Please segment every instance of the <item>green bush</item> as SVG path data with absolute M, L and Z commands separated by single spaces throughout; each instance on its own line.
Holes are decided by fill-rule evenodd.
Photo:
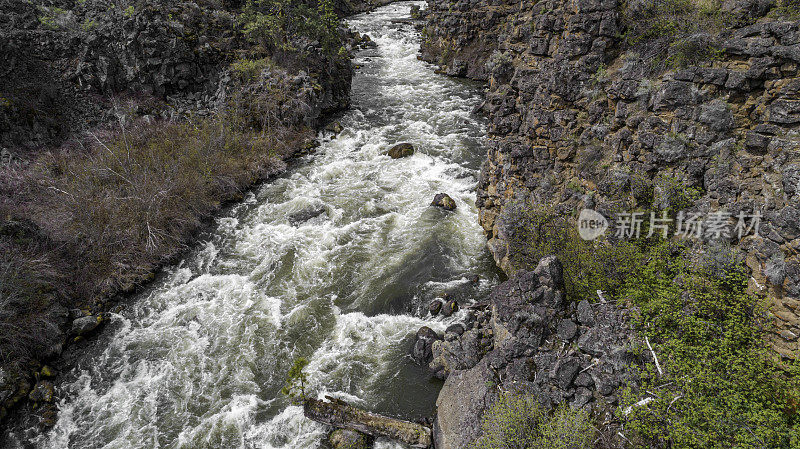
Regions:
M 542 258 L 552 255 L 558 256 L 564 267 L 564 278 L 567 297 L 571 299 L 595 298 L 597 289 L 613 295 L 623 284 L 628 273 L 634 271 L 644 256 L 639 246 L 645 243 L 625 240 L 617 241 L 586 241 L 579 236 L 574 219 L 549 209 L 536 209 L 519 206 L 512 213 L 516 222 L 513 235 L 509 242 L 512 258 L 511 263 L 515 269 L 533 270 Z
M 278 50 L 285 51 L 296 51 L 295 45 L 298 38 L 303 37 L 318 41 L 326 53 L 337 52 L 342 45 L 341 37 L 338 30 L 340 22 L 334 11 L 332 0 L 316 0 L 316 4 L 309 4 L 302 0 L 248 0 L 240 15 L 240 20 L 245 34 L 250 40 L 271 52 Z
M 622 15 L 625 42 L 631 47 L 641 51 L 647 59 L 651 59 L 655 69 L 678 68 L 712 61 L 720 56 L 720 51 L 715 41 L 715 36 L 720 32 L 734 25 L 732 15 L 721 10 L 722 0 L 628 0 L 623 4 Z
M 560 406 L 550 414 L 542 408 L 534 395 L 503 393 L 485 413 L 481 424 L 482 436 L 472 444 L 472 449 L 578 449 L 589 448 L 594 434 L 594 429 L 586 412 L 582 410 L 574 410 L 567 406 Z
M 651 249 L 647 264 L 631 272 L 619 296 L 632 302 L 641 311 L 636 321 L 639 332 L 650 339 L 665 375 L 660 376 L 653 364 L 647 364 L 641 373 L 641 386 L 624 395 L 623 407 L 631 406 L 645 395 L 655 400 L 644 406 L 633 406 L 626 427 L 652 446 L 680 448 L 800 448 L 800 417 L 797 413 L 798 387 L 797 367 L 792 364 L 780 365 L 764 340 L 767 325 L 764 303 L 746 293 L 747 277 L 745 270 L 736 264 L 722 273 L 701 268 L 687 261 L 682 247 L 664 243 Z

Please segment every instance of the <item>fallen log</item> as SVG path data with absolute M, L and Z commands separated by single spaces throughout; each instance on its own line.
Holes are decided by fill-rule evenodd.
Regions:
M 432 433 L 430 428 L 423 425 L 384 416 L 366 411 L 352 406 L 343 401 L 330 397 L 326 397 L 330 402 L 308 398 L 304 402 L 304 415 L 310 419 L 339 428 L 345 428 L 355 430 L 376 437 L 383 437 L 402 442 L 416 448 L 428 448 L 432 446 Z

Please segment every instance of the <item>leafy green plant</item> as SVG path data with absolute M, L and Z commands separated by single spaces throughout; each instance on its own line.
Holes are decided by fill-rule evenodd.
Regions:
M 502 393 L 484 415 L 481 424 L 482 436 L 472 444 L 471 449 L 580 449 L 589 448 L 594 432 L 588 414 L 582 410 L 574 410 L 567 406 L 561 406 L 555 409 L 551 415 L 545 411 L 534 396 L 525 394 Z
M 690 263 L 679 245 L 664 243 L 653 248 L 646 264 L 632 273 L 618 294 L 638 307 L 637 327 L 652 345 L 660 360 L 663 374 L 652 364 L 647 364 L 640 374 L 641 387 L 629 390 L 624 396 L 622 409 L 630 407 L 627 428 L 631 429 L 643 440 L 660 447 L 666 445 L 676 448 L 740 448 L 749 447 L 798 448 L 800 431 L 798 367 L 794 363 L 779 364 L 763 338 L 768 326 L 763 301 L 746 293 L 747 275 L 742 267 L 735 264 L 723 273 L 707 271 Z M 635 406 L 643 394 L 652 399 L 648 404 Z
M 271 65 L 271 60 L 265 58 L 260 59 L 241 59 L 236 61 L 230 66 L 233 73 L 239 76 L 244 81 L 248 81 L 257 77 L 263 69 Z
M 281 391 L 281 393 L 289 397 L 293 403 L 302 403 L 306 398 L 306 393 L 305 386 L 307 379 L 307 374 L 303 371 L 309 362 L 305 357 L 298 357 L 294 362 L 287 375 L 286 384 Z
M 294 47 L 299 37 L 305 37 L 317 41 L 327 53 L 337 52 L 341 45 L 341 38 L 338 31 L 340 22 L 333 9 L 333 4 L 331 0 L 317 0 L 317 5 L 313 7 L 299 0 L 248 0 L 240 15 L 240 21 L 245 35 L 252 41 L 270 51 L 290 51 L 305 50 Z
M 558 256 L 564 267 L 564 278 L 567 298 L 590 298 L 595 297 L 597 289 L 612 294 L 623 285 L 627 273 L 636 269 L 644 255 L 636 242 L 626 240 L 614 242 L 585 241 L 578 235 L 577 226 L 572 218 L 545 208 L 536 209 L 520 205 L 508 209 L 506 219 L 513 222 L 508 224 L 513 231 L 509 242 L 514 269 L 533 270 L 541 259 L 550 255 Z

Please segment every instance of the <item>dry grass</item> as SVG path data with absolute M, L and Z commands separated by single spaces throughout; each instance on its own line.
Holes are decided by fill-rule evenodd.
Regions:
M 314 131 L 281 111 L 303 111 L 303 106 L 290 98 L 290 88 L 272 87 L 250 91 L 245 102 L 242 97 L 232 98 L 224 112 L 214 118 L 172 123 L 147 124 L 143 119 L 125 127 L 88 134 L 55 152 L 45 153 L 26 167 L 8 167 L 0 172 L 0 228 L 14 222 L 30 223 L 24 240 L 14 235 L 0 235 L 0 360 L 3 364 L 41 358 L 54 338 L 63 338 L 55 314 L 63 314 L 66 309 L 61 306 L 90 308 L 110 295 L 129 290 L 150 277 L 154 269 L 178 253 L 206 219 L 223 203 L 240 197 L 246 189 L 285 168 L 283 160 L 312 137 Z

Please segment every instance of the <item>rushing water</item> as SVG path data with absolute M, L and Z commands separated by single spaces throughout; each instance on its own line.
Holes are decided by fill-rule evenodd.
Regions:
M 408 16 L 411 3 L 397 3 L 349 20 L 351 28 L 371 36 L 379 48 L 359 52 L 356 63 L 361 65 L 353 81 L 353 107 L 339 120 L 346 130 L 293 167 L 287 175 L 257 189 L 242 203 L 232 208 L 184 261 L 166 271 L 158 281 L 111 321 L 110 327 L 83 352 L 59 381 L 60 411 L 56 426 L 43 435 L 30 429 L 15 437 L 42 448 L 316 448 L 324 435 L 324 427 L 303 418 L 301 407 L 291 406 L 279 391 L 294 357 L 305 356 L 312 391 L 337 396 L 367 408 L 411 419 L 431 415 L 439 385 L 407 357 L 413 334 L 423 324 L 442 332 L 450 321 L 424 314 L 428 300 L 445 291 L 465 300 L 484 297 L 496 281 L 492 260 L 487 256 L 474 202 L 477 169 L 485 151 L 480 147 L 485 124 L 470 112 L 480 99 L 480 86 L 434 74 L 431 66 L 416 59 L 420 37 L 411 25 L 391 22 Z M 417 154 L 394 161 L 384 155 L 389 146 L 404 140 L 416 144 Z M 433 195 L 447 191 L 459 207 L 453 214 L 429 206 Z M 324 208 L 325 213 L 304 223 L 292 223 L 288 216 L 309 207 Z M 483 280 L 477 287 L 469 281 L 477 273 Z

